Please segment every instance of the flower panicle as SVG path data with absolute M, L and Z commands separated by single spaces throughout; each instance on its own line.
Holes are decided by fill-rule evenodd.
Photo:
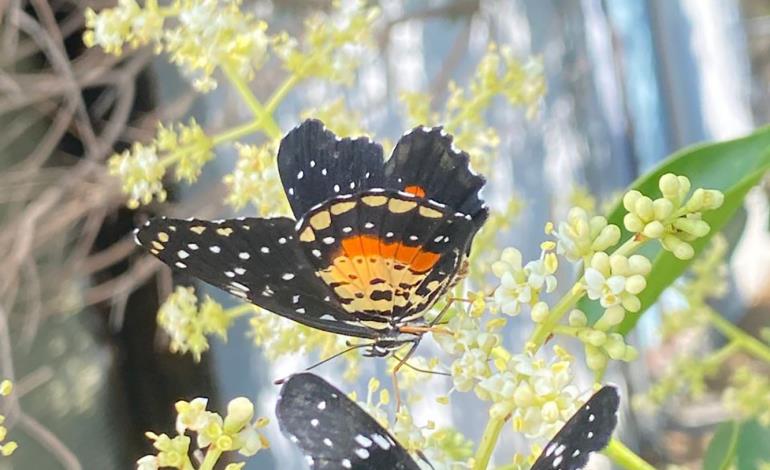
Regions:
M 194 288 L 178 286 L 161 306 L 158 312 L 157 321 L 159 325 L 169 336 L 171 341 L 170 348 L 172 352 L 191 353 L 196 362 L 200 361 L 202 354 L 209 349 L 208 335 L 218 336 L 223 340 L 227 340 L 227 331 L 236 317 L 207 295 L 199 307 Z
M 8 430 L 3 424 L 5 421 L 5 416 L 0 415 L 0 456 L 4 457 L 8 457 L 15 452 L 19 445 L 14 441 L 6 441 Z M 0 397 L 8 397 L 13 391 L 13 385 L 11 381 L 7 379 L 0 381 Z
M 623 198 L 623 206 L 628 212 L 623 219 L 625 228 L 631 232 L 649 239 L 658 239 L 664 249 L 673 253 L 677 258 L 685 260 L 693 257 L 694 251 L 691 242 L 710 233 L 710 225 L 702 219 L 703 212 L 718 209 L 724 201 L 724 194 L 717 190 L 697 188 L 690 195 L 691 181 L 685 176 L 668 173 L 661 176 L 658 184 L 662 197 L 654 199 L 635 190 L 628 191 Z
M 174 405 L 177 412 L 175 436 L 147 432 L 146 436 L 152 441 L 157 453 L 144 456 L 137 461 L 137 470 L 156 470 L 162 467 L 176 468 L 181 470 L 193 468 L 189 458 L 190 447 L 192 440 L 188 433 L 196 433 L 195 445 L 197 449 L 220 454 L 224 452 L 235 452 L 246 457 L 251 457 L 261 450 L 270 447 L 267 438 L 259 431 L 268 424 L 267 418 L 254 418 L 254 404 L 245 397 L 234 398 L 227 404 L 227 412 L 224 416 L 207 410 L 208 398 L 199 397 L 189 401 L 179 401 Z M 244 464 L 240 463 L 228 468 L 237 469 Z
M 193 118 L 187 124 L 178 123 L 166 126 L 159 122 L 155 138 L 149 144 L 134 143 L 130 149 L 113 155 L 108 159 L 108 170 L 111 175 L 119 177 L 122 183 L 122 191 L 129 196 L 128 207 L 133 208 L 148 204 L 154 200 L 164 202 L 167 196 L 163 183 L 163 179 L 169 166 L 175 164 L 175 175 L 177 180 L 191 182 L 196 181 L 204 164 L 213 158 L 212 141 Z

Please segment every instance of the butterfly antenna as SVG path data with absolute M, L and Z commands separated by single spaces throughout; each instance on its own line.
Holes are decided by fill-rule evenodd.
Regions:
M 305 371 L 309 371 L 318 367 L 340 356 L 347 354 L 348 352 L 370 346 L 371 345 L 367 343 L 363 344 L 351 345 L 348 342 L 348 348 L 334 354 L 306 368 Z
M 411 364 L 405 361 L 403 361 L 403 365 L 415 371 L 428 374 L 446 376 L 451 376 L 451 374 L 446 372 L 439 371 L 435 371 L 418 367 Z M 399 361 L 402 361 L 402 359 L 394 354 L 393 357 Z

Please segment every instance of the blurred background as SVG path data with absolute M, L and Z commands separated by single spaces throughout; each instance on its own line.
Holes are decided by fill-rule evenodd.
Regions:
M 117 58 L 83 46 L 84 9 L 112 6 L 109 0 L 0 0 L 0 378 L 13 378 L 18 399 L 0 409 L 20 447 L 11 459 L 0 459 L 0 469 L 128 469 L 152 447 L 143 432 L 173 430 L 173 404 L 177 399 L 208 395 L 219 410 L 232 397 L 243 394 L 263 404 L 259 414 L 271 416 L 276 391 L 271 380 L 299 368 L 299 362 L 283 361 L 279 371 L 263 360 L 247 336 L 248 319 L 231 329 L 228 343 L 215 340 L 201 362 L 168 352 L 168 340 L 156 326 L 157 308 L 176 283 L 167 268 L 137 250 L 130 232 L 154 207 L 130 210 L 104 163 L 108 155 L 153 137 L 156 122 L 193 116 L 206 128 L 226 128 L 249 117 L 237 94 L 223 86 L 208 95 L 197 94 L 173 66 L 144 47 Z M 501 102 L 486 114 L 500 136 L 500 165 L 487 198 L 503 202 L 514 195 L 522 201 L 521 210 L 505 240 L 531 259 L 537 256 L 545 222 L 563 218 L 578 188 L 585 188 L 601 202 L 610 199 L 643 172 L 674 151 L 692 143 L 738 137 L 767 122 L 770 112 L 770 3 L 766 0 L 429 0 L 382 0 L 377 35 L 377 48 L 363 62 L 351 88 L 309 82 L 283 104 L 277 116 L 283 132 L 298 124 L 297 111 L 341 96 L 364 118 L 360 126 L 394 142 L 407 127 L 398 98 L 402 91 L 430 92 L 434 109 L 442 109 L 449 80 L 464 84 L 491 42 L 510 47 L 519 57 L 540 56 L 549 89 L 535 119 Z M 756 189 L 727 234 L 731 249 L 730 292 L 718 307 L 726 317 L 753 332 L 768 324 L 770 248 L 766 194 Z M 724 415 L 709 397 L 696 403 L 681 403 L 652 416 L 624 410 L 621 437 L 658 469 L 671 463 L 697 469 L 708 438 Z M 195 186 L 173 188 L 170 197 L 176 214 L 212 217 L 231 214 L 222 205 L 222 176 L 232 169 L 234 150 L 224 148 Z M 612 369 L 608 377 L 630 391 L 644 391 L 669 352 L 656 333 L 661 317 L 651 311 L 636 330 L 632 341 L 642 352 L 639 361 Z M 268 21 L 272 30 L 299 31 L 309 12 L 331 8 L 323 0 L 245 1 L 243 8 Z M 246 469 L 304 469 L 297 453 L 271 427 L 274 449 L 251 459 Z M 448 420 L 463 418 L 463 431 L 477 442 L 485 422 L 484 404 L 468 394 L 454 403 Z M 258 97 L 270 93 L 285 75 L 279 69 L 263 68 L 251 86 Z M 501 442 L 498 460 L 503 463 L 522 442 L 511 435 Z M 519 344 L 528 331 L 514 328 L 505 335 L 509 345 Z M 233 302 L 221 294 L 208 291 L 222 302 Z M 596 468 L 610 468 L 601 458 Z M 446 411 L 427 409 L 421 415 Z

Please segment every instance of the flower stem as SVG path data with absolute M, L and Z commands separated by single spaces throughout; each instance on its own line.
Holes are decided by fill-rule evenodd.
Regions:
M 225 315 L 231 319 L 238 318 L 242 316 L 253 312 L 255 307 L 251 304 L 247 303 L 242 304 L 231 308 L 225 309 Z
M 627 470 L 655 470 L 653 466 L 648 463 L 628 448 L 620 441 L 616 439 L 611 439 L 608 445 L 603 451 L 614 463 Z
M 705 310 L 707 316 L 715 328 L 746 352 L 757 358 L 770 364 L 770 348 L 762 342 L 751 336 L 724 318 L 711 308 L 706 307 Z
M 229 66 L 222 66 L 223 70 L 225 74 L 245 101 L 247 105 L 255 116 L 267 135 L 274 139 L 281 137 L 282 133 L 279 127 L 272 116 L 272 112 L 267 110 L 260 102 L 253 93 L 246 82 Z
M 500 433 L 506 421 L 504 418 L 490 418 L 484 432 L 478 449 L 476 453 L 473 466 L 473 470 L 486 470 L 497 442 Z
M 543 321 L 537 325 L 526 345 L 527 351 L 533 353 L 539 350 L 554 330 L 554 328 L 575 303 L 585 294 L 582 288 L 583 275 L 570 290 L 549 313 Z M 632 236 L 611 254 L 616 254 L 626 256 L 637 250 L 640 246 L 646 242 L 646 239 L 639 239 L 635 236 Z
M 218 461 L 222 453 L 223 452 L 212 444 L 209 448 L 203 461 L 198 469 L 199 470 L 213 470 L 215 465 Z

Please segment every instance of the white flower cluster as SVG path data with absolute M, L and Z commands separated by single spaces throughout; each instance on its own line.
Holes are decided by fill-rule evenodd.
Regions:
M 259 418 L 253 421 L 254 413 L 254 404 L 244 397 L 237 397 L 228 403 L 226 416 L 222 418 L 219 414 L 205 410 L 209 401 L 205 398 L 196 398 L 189 402 L 181 400 L 174 405 L 177 411 L 176 430 L 178 435 L 172 438 L 164 434 L 158 435 L 150 432 L 146 435 L 154 441 L 153 445 L 160 452 L 156 455 L 147 455 L 137 461 L 137 470 L 156 470 L 162 467 L 189 468 L 189 451 L 190 437 L 184 434 L 190 431 L 197 433 L 196 444 L 199 449 L 214 448 L 219 452 L 235 451 L 244 456 L 252 456 L 269 445 L 267 439 L 257 431 L 268 424 L 267 418 Z
M 570 369 L 572 357 L 559 347 L 555 347 L 556 356 L 550 363 L 526 353 L 514 355 L 508 361 L 504 369 L 480 381 L 476 391 L 480 397 L 490 400 L 494 403 L 490 409 L 490 416 L 500 418 L 510 415 L 514 429 L 532 438 L 551 435 L 575 412 L 579 392 L 576 386 L 572 385 L 573 378 Z
M 612 224 L 608 224 L 607 219 L 601 216 L 590 217 L 587 211 L 579 207 L 573 207 L 568 213 L 566 221 L 559 224 L 558 231 L 554 234 L 558 240 L 557 247 L 557 253 L 564 256 L 571 262 L 577 262 L 582 260 L 588 263 L 594 253 L 604 251 L 618 243 L 621 236 L 620 228 Z
M 551 293 L 556 287 L 557 281 L 554 275 L 558 267 L 558 262 L 554 253 L 545 250 L 540 259 L 528 262 L 525 266 L 522 266 L 522 255 L 517 249 L 509 247 L 504 249 L 500 260 L 492 264 L 493 273 L 500 278 L 500 286 L 495 290 L 494 298 L 501 311 L 507 315 L 514 316 L 520 313 L 522 305 L 533 305 L 537 303 L 542 292 Z

